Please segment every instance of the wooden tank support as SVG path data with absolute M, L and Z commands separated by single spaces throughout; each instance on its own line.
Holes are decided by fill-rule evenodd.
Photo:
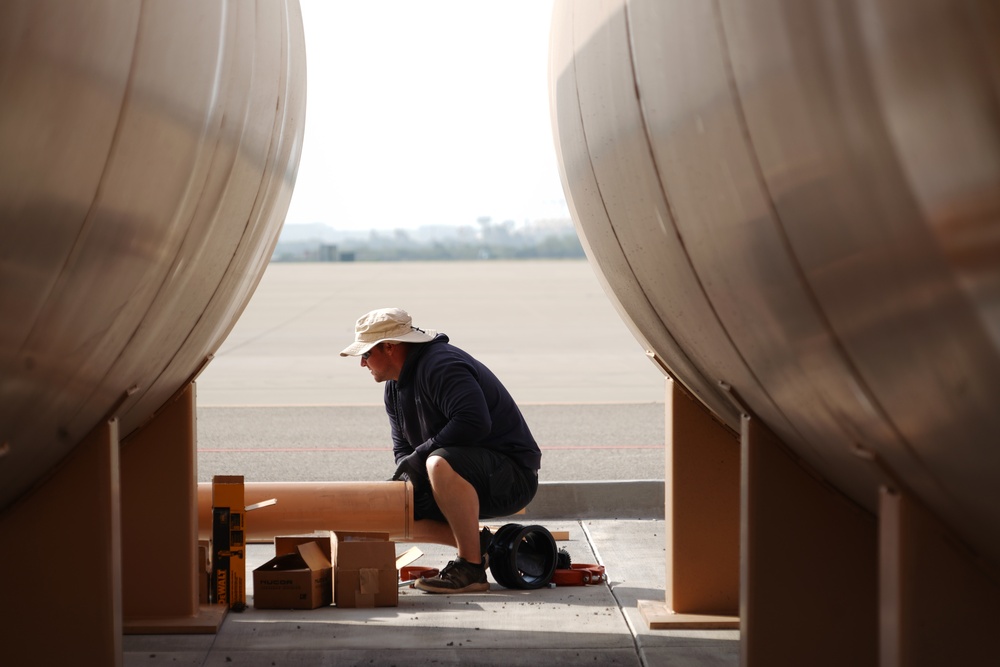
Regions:
M 0 641 L 11 664 L 74 664 L 82 654 L 95 664 L 122 665 L 122 634 L 216 633 L 226 614 L 224 606 L 199 604 L 197 556 L 198 535 L 211 536 L 211 484 L 197 484 L 196 389 L 192 380 L 147 423 L 120 442 L 117 419 L 101 422 L 39 486 L 0 515 L 0 568 L 8 574 L 3 599 L 17 603 L 3 605 L 0 621 Z M 248 539 L 268 540 L 279 534 L 293 534 L 321 529 L 388 532 L 394 538 L 409 538 L 412 528 L 412 486 L 405 482 L 344 482 L 340 483 L 253 483 L 245 485 L 248 504 L 274 497 L 279 503 L 251 513 L 247 521 Z M 43 637 L 55 633 L 60 641 L 46 641 Z
M 666 457 L 665 528 L 666 540 L 666 593 L 664 601 L 640 601 L 639 609 L 650 628 L 737 628 L 739 603 L 740 450 L 738 437 L 715 419 L 679 385 L 667 378 L 665 407 Z
M 0 515 L 0 571 L 5 572 L 0 623 L 0 643 L 3 647 L 3 663 L 9 665 L 48 664 L 77 664 L 84 659 L 90 664 L 123 665 L 119 491 L 119 448 L 117 420 L 103 421 L 63 460 L 47 480 Z
M 215 633 L 224 618 L 226 610 L 218 605 L 199 605 L 197 558 L 196 386 L 192 381 L 149 422 L 122 442 L 121 452 L 123 607 L 124 630 L 126 634 L 193 633 Z
M 212 484 L 197 484 L 196 386 L 192 381 L 151 420 L 121 444 L 123 542 L 122 547 L 124 630 L 126 634 L 215 633 L 226 614 L 224 606 L 198 604 L 197 542 L 211 537 Z M 403 482 L 343 482 L 335 483 L 251 483 L 244 485 L 247 505 L 275 497 L 278 503 L 249 513 L 245 520 L 247 540 L 271 540 L 275 535 L 308 533 L 318 529 L 382 531 L 400 539 L 408 537 L 412 528 L 412 486 Z
M 742 665 L 878 665 L 882 667 L 920 667 L 943 664 L 992 664 L 997 657 L 993 631 L 1000 626 L 1000 581 L 952 532 L 907 492 L 883 486 L 877 518 L 853 503 L 796 457 L 759 419 L 743 413 L 739 441 L 681 387 L 668 379 L 666 398 L 666 588 L 664 601 L 639 601 L 639 610 L 651 629 L 701 628 L 740 628 Z
M 879 646 L 881 667 L 921 667 L 947 664 L 962 665 L 997 664 L 996 632 L 1000 625 L 1000 586 L 952 534 L 923 507 L 906 493 L 883 488 L 880 494 L 879 525 L 879 593 L 880 631 Z
M 877 526 L 874 518 L 808 471 L 757 418 L 742 416 L 742 471 L 740 584 L 741 658 L 743 665 L 877 665 Z

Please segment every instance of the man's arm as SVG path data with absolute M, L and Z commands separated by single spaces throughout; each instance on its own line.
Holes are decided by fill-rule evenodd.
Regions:
M 422 375 L 420 379 L 423 396 L 443 415 L 445 420 L 441 428 L 424 442 L 417 446 L 415 450 L 425 457 L 439 447 L 468 446 L 477 444 L 491 432 L 492 422 L 486 399 L 473 367 L 461 360 L 450 360 L 449 362 L 436 365 L 431 372 Z
M 394 383 L 387 383 L 385 390 L 384 399 L 385 407 L 390 425 L 393 448 L 394 460 L 398 464 L 401 459 L 413 453 L 414 449 L 409 443 L 404 434 L 400 420 L 397 414 L 398 402 L 396 388 Z

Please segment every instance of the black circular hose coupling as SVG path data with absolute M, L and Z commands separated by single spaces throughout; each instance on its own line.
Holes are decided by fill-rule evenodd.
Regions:
M 555 541 L 548 529 L 537 525 L 523 526 L 519 524 L 506 524 L 497 530 L 488 551 L 490 570 L 496 582 L 507 588 L 516 589 L 537 589 L 548 585 L 553 577 L 557 561 L 557 550 Z

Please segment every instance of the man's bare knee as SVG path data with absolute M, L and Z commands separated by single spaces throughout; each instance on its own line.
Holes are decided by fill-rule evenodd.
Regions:
M 441 456 L 432 455 L 427 458 L 426 466 L 429 477 L 433 478 L 457 474 L 448 462 Z

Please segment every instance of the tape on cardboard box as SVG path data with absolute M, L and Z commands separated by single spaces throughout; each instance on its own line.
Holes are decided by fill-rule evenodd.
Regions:
M 398 572 L 396 566 L 395 544 L 389 540 L 386 533 L 349 533 L 335 532 L 333 536 L 334 600 L 337 607 L 382 607 L 398 605 Z

